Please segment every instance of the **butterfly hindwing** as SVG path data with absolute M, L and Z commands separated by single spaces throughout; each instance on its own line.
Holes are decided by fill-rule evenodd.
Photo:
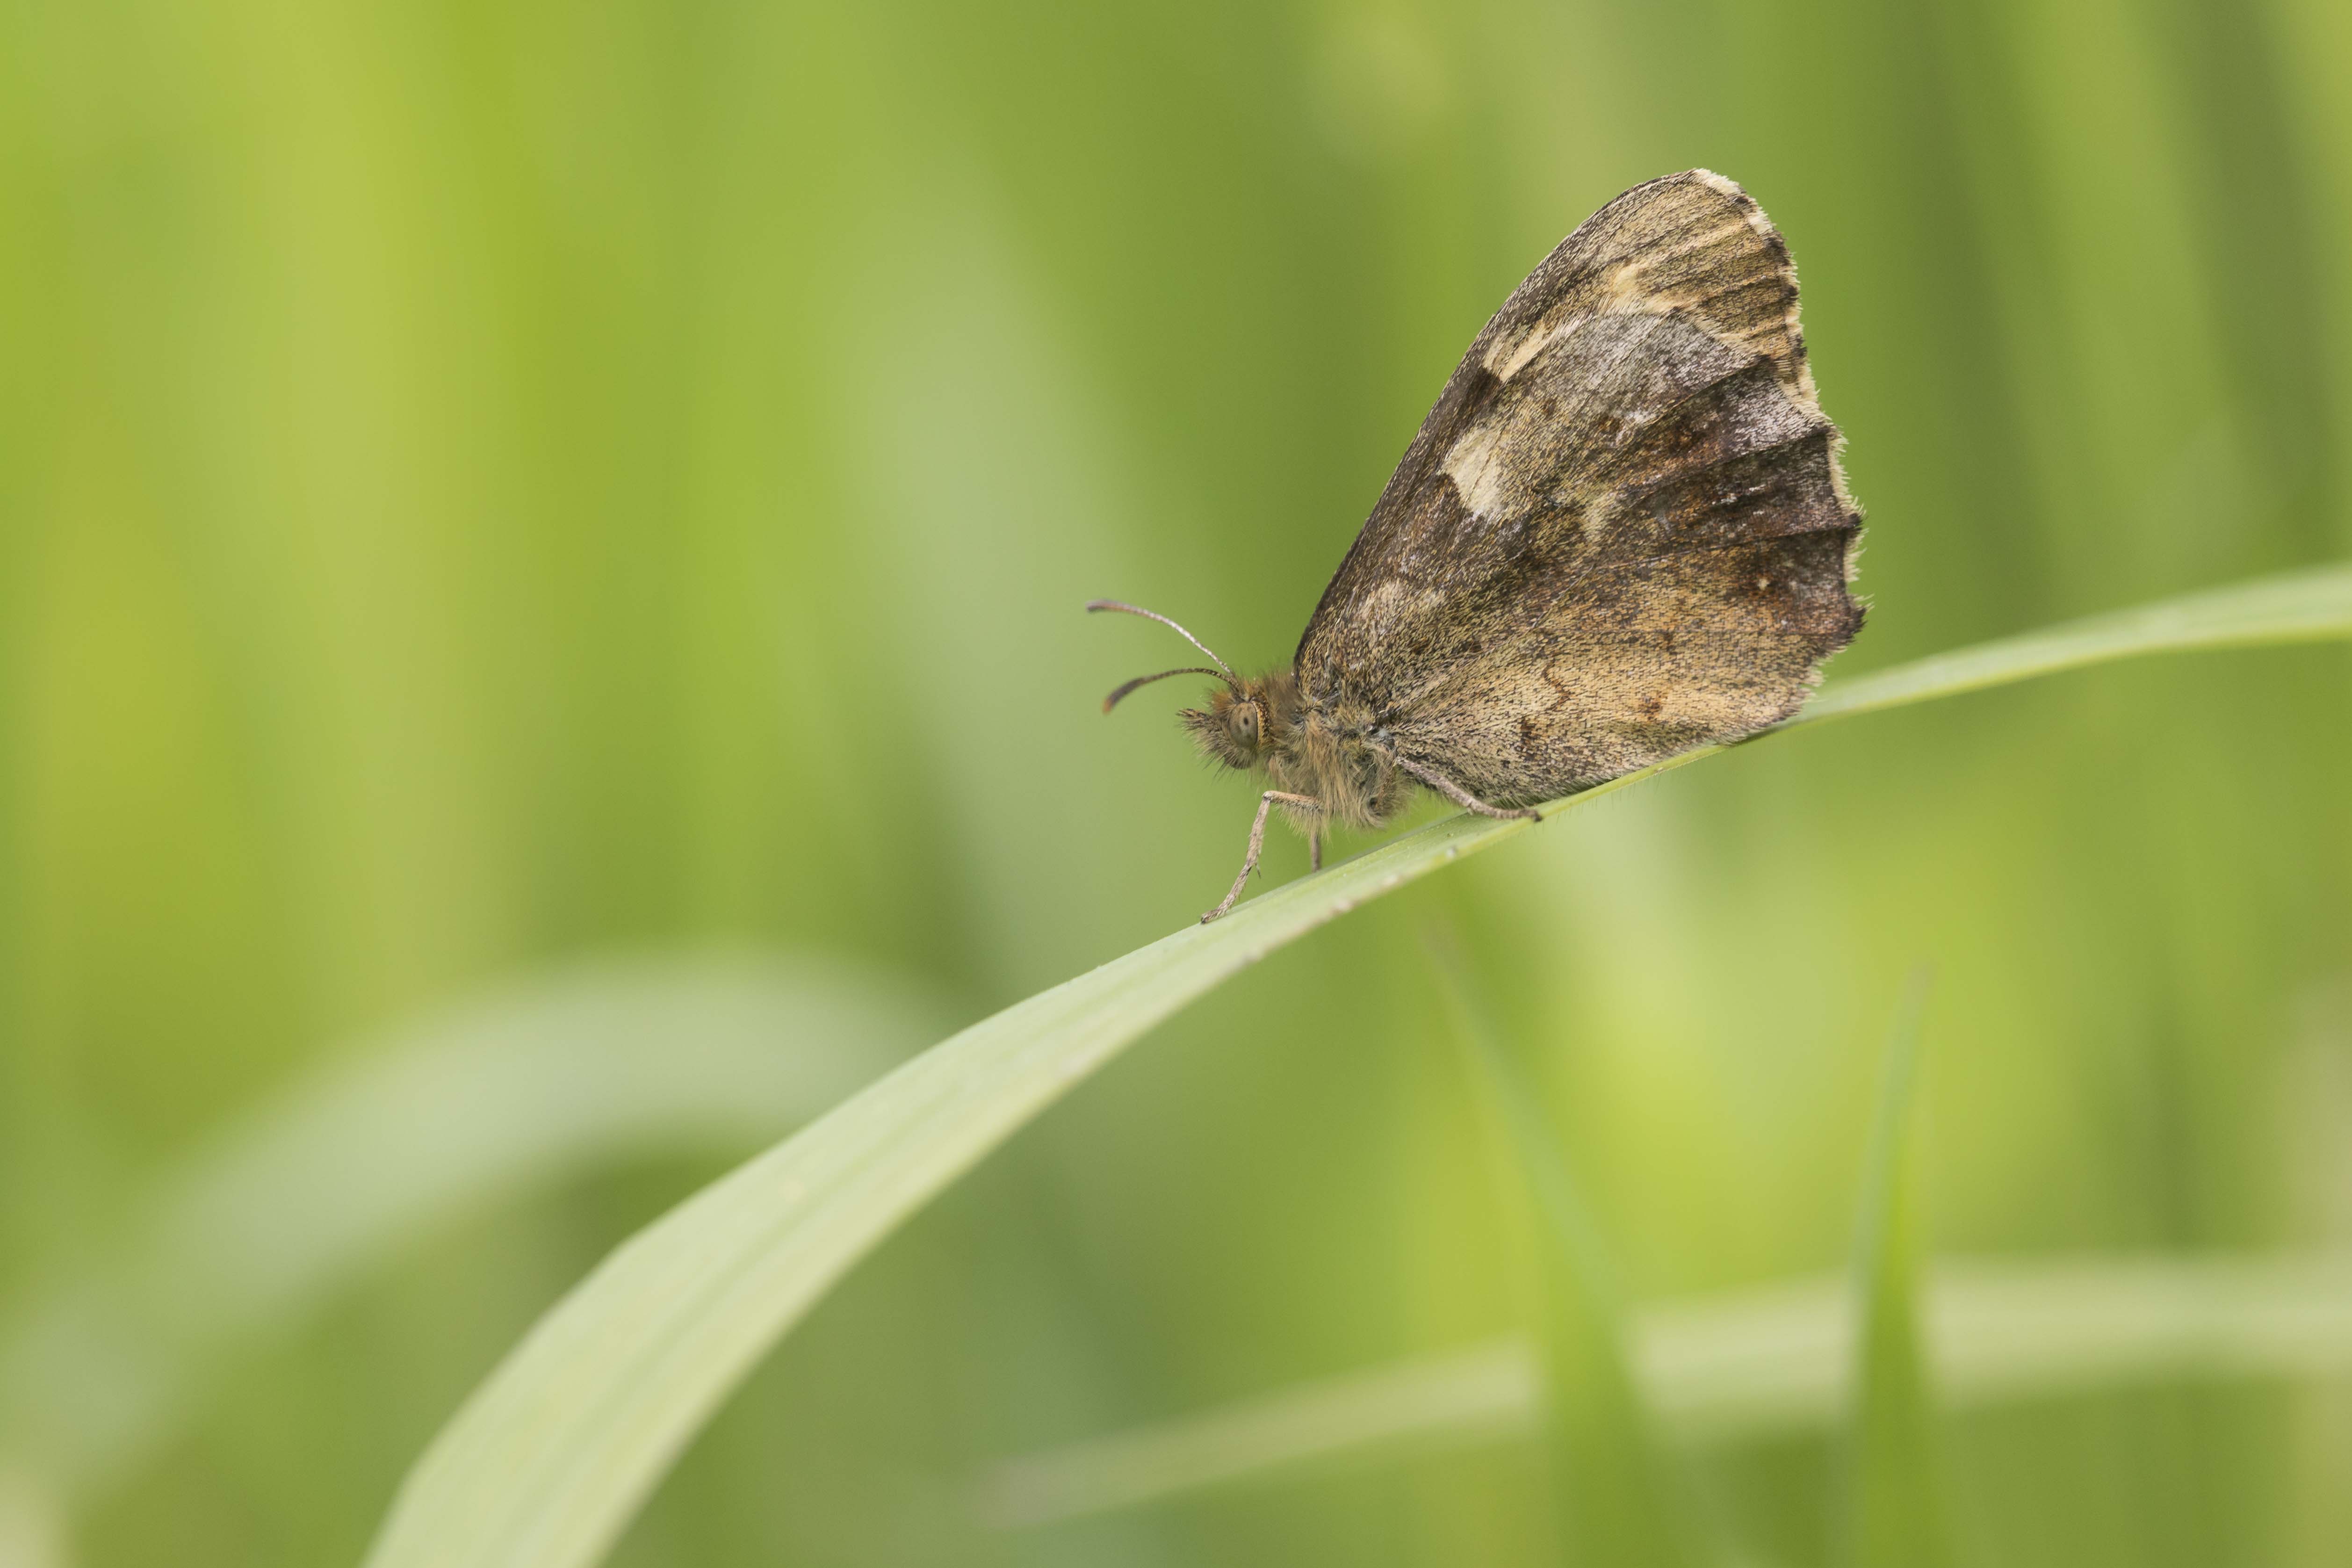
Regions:
M 1822 659 L 1850 641 L 1862 618 L 1845 586 L 1860 521 L 1837 465 L 1838 435 L 1816 402 L 1797 321 L 1797 289 L 1785 247 L 1752 200 L 1721 177 L 1697 171 L 1636 186 L 1580 226 L 1514 293 L 1465 354 L 1326 593 L 1303 637 L 1296 668 L 1305 692 L 1368 713 L 1396 749 L 1496 804 L 1543 800 L 1697 745 L 1752 732 L 1795 710 Z

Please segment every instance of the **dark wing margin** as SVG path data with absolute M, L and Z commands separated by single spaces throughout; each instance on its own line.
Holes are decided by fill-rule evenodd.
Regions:
M 1325 593 L 1298 648 L 1297 674 L 1309 699 L 1369 711 L 1403 751 L 1492 799 L 1538 800 L 1698 744 L 1748 733 L 1794 711 L 1822 660 L 1851 640 L 1862 615 L 1846 590 L 1860 520 L 1838 464 L 1839 435 L 1819 408 L 1799 327 L 1797 283 L 1785 245 L 1755 203 L 1727 179 L 1696 170 L 1635 186 L 1580 225 L 1513 293 L 1468 349 Z

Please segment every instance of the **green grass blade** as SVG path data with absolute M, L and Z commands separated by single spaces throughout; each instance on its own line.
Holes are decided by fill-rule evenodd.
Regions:
M 369 1558 L 377 1568 L 499 1563 L 516 1568 L 570 1568 L 596 1560 L 732 1385 L 849 1267 L 944 1186 L 1141 1033 L 1231 974 L 1366 900 L 1532 826 L 1528 821 L 1455 818 L 1398 837 L 1347 862 L 1253 900 L 1215 925 L 1188 928 L 1024 1002 L 950 1039 L 638 1233 L 544 1317 L 427 1449 L 404 1484 Z M 2352 635 L 2352 573 L 2336 573 L 2318 609 L 2268 582 L 2200 598 L 2185 647 Z M 1915 701 L 2101 658 L 2158 651 L 2174 645 L 2085 623 L 2090 645 L 2053 664 L 2042 636 L 1979 650 L 1953 672 L 1876 676 L 1872 707 Z M 1710 747 L 1584 793 L 1549 809 L 1587 802 L 1713 752 Z M 1817 716 L 1857 710 L 1831 690 L 1815 702 Z
M 1919 1320 L 1912 1112 L 1928 977 L 1924 968 L 1908 981 L 1886 1048 L 1880 1097 L 1863 1181 L 1853 1269 L 1858 1320 L 1853 1407 L 1843 1463 L 1845 1558 L 1857 1568 L 1934 1568 L 1949 1562 L 1935 1463 L 1934 1416 Z
M 2334 1378 L 2352 1370 L 2352 1256 L 2327 1252 L 2259 1258 L 2083 1257 L 2012 1264 L 1945 1260 L 1932 1270 L 1925 1316 L 1939 1401 L 1967 1411 L 2193 1380 Z M 1032 1527 L 1181 1497 L 1198 1489 L 1384 1462 L 1477 1444 L 1533 1439 L 1546 1428 L 1539 1355 L 1533 1344 L 1510 1338 L 1277 1390 L 1247 1401 L 1009 1459 L 981 1485 L 985 1517 L 1006 1527 Z M 1630 1316 L 1630 1344 L 1646 1405 L 1673 1442 L 1696 1448 L 1831 1434 L 1850 1418 L 1856 1355 L 1851 1276 L 1804 1279 L 1641 1307 Z
M 808 1129 L 699 1193 L 621 1247 L 537 1325 L 446 1427 L 405 1481 L 369 1560 L 378 1567 L 578 1564 L 593 1561 L 614 1539 L 691 1435 L 753 1363 L 856 1259 L 941 1188 L 1134 1038 L 1209 987 L 1315 927 L 1499 837 L 1489 822 L 1443 821 L 1250 901 L 1214 925 L 1194 925 L 983 1021 L 899 1068 Z
M 1529 1086 L 1471 994 L 1457 953 L 1433 943 L 1448 1009 L 1498 1121 L 1538 1218 L 1541 1359 L 1548 1449 L 1568 1562 L 1669 1566 L 1695 1562 L 1681 1508 L 1684 1488 L 1669 1457 L 1656 1441 L 1626 1353 L 1623 1302 L 1615 1264 Z
M 1508 1338 L 1470 1349 L 1327 1379 L 1180 1419 L 1097 1437 L 1009 1460 L 982 1479 L 975 1490 L 976 1512 L 984 1521 L 1007 1529 L 1029 1528 L 1145 1505 L 1220 1485 L 1306 1473 L 1319 1467 L 1403 1458 L 1502 1438 L 1528 1438 L 1546 1432 L 1546 1394 L 1534 1346 Z
M 1938 656 L 1826 687 L 1805 707 L 1798 723 L 1849 716 L 2005 684 L 2138 655 L 2341 639 L 2352 626 L 2352 566 L 2338 564 L 2292 573 L 2105 615 Z

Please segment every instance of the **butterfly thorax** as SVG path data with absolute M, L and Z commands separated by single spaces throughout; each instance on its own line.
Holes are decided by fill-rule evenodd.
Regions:
M 1321 802 L 1320 809 L 1285 805 L 1286 814 L 1302 829 L 1320 824 L 1374 828 L 1401 807 L 1412 782 L 1386 759 L 1380 745 L 1376 716 L 1363 704 L 1314 700 L 1302 695 L 1293 671 L 1286 668 L 1212 691 L 1207 709 L 1183 710 L 1181 717 L 1205 756 L 1236 770 L 1265 773 L 1275 789 Z

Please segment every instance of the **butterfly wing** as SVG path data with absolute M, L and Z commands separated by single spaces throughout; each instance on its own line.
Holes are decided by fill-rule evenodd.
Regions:
M 1519 286 L 1469 348 L 1326 592 L 1302 638 L 1296 668 L 1308 699 L 1370 716 L 1396 748 L 1497 805 L 1544 800 L 1689 748 L 1752 732 L 1795 711 L 1824 658 L 1850 642 L 1863 616 L 1846 589 L 1861 521 L 1837 464 L 1838 432 L 1819 409 L 1798 326 L 1798 288 L 1785 246 L 1756 204 L 1727 179 L 1696 170 L 1631 189 L 1581 225 Z

